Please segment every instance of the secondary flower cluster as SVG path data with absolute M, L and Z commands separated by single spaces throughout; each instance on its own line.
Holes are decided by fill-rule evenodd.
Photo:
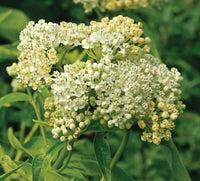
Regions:
M 174 127 L 174 121 L 185 107 L 180 100 L 181 92 L 179 88 L 182 78 L 179 72 L 175 68 L 169 69 L 157 59 L 148 53 L 149 49 L 148 44 L 151 40 L 147 37 L 142 37 L 142 23 L 134 23 L 133 19 L 121 16 L 117 16 L 111 20 L 104 18 L 99 22 L 92 21 L 89 26 L 63 22 L 59 25 L 51 23 L 46 23 L 42 19 L 36 24 L 30 22 L 26 29 L 22 31 L 20 36 L 21 42 L 18 48 L 21 52 L 18 64 L 14 63 L 8 70 L 11 75 L 16 75 L 16 79 L 24 86 L 30 86 L 34 89 L 39 89 L 46 84 L 51 86 L 52 97 L 48 97 L 45 101 L 45 117 L 49 119 L 49 125 L 53 127 L 52 131 L 53 137 L 62 141 L 68 141 L 67 149 L 72 150 L 71 144 L 80 134 L 84 130 L 91 124 L 95 124 L 98 122 L 104 127 L 110 128 L 115 127 L 122 129 L 129 129 L 136 124 L 143 130 L 142 140 L 159 144 L 162 139 L 168 140 L 171 136 L 171 131 Z M 87 52 L 87 60 L 78 60 L 74 63 L 69 65 L 67 64 L 62 67 L 62 56 L 66 51 L 78 46 L 85 52 Z M 58 52 L 59 47 L 63 48 L 64 52 Z M 56 71 L 52 71 L 52 66 L 55 66 Z
M 75 4 L 79 3 L 83 4 L 83 6 L 85 10 L 86 13 L 91 12 L 94 8 L 98 8 L 99 10 L 103 12 L 107 10 L 114 11 L 126 10 L 131 9 L 145 8 L 149 8 L 153 6 L 159 6 L 167 0 L 73 0 Z
M 20 38 L 21 41 L 18 47 L 21 53 L 18 59 L 20 61 L 16 64 L 15 62 L 11 67 L 7 68 L 8 74 L 15 77 L 21 87 L 31 86 L 34 90 L 42 88 L 45 85 L 51 85 L 51 75 L 50 75 L 53 65 L 57 67 L 62 60 L 59 60 L 59 56 L 57 50 L 62 45 L 65 52 L 60 52 L 64 55 L 67 50 L 69 50 L 73 47 L 81 46 L 85 49 L 88 49 L 91 57 L 99 57 L 106 56 L 113 59 L 113 51 L 119 51 L 118 55 L 128 56 L 129 55 L 149 51 L 149 46 L 141 46 L 150 42 L 148 37 L 144 39 L 140 37 L 143 33 L 141 29 L 141 23 L 135 24 L 133 20 L 126 17 L 119 16 L 110 21 L 108 18 L 103 18 L 101 23 L 99 23 L 92 21 L 90 26 L 86 26 L 85 24 L 80 24 L 61 22 L 60 25 L 53 23 L 47 23 L 43 20 L 41 20 L 36 24 L 31 21 L 21 33 Z

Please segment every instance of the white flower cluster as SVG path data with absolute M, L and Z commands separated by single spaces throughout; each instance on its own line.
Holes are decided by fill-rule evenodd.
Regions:
M 118 58 L 121 56 L 131 56 L 137 52 L 140 53 L 144 53 L 149 51 L 149 47 L 147 45 L 143 47 L 141 46 L 150 42 L 148 37 L 145 39 L 141 37 L 142 33 L 141 27 L 141 23 L 135 24 L 133 20 L 126 17 L 119 16 L 110 21 L 108 18 L 104 18 L 99 23 L 92 21 L 90 26 L 86 26 L 85 24 L 80 24 L 61 22 L 60 25 L 53 23 L 47 23 L 43 20 L 40 20 L 36 25 L 34 22 L 30 22 L 25 29 L 21 32 L 20 37 L 21 42 L 18 47 L 21 53 L 18 59 L 20 61 L 16 64 L 15 62 L 11 67 L 7 68 L 9 75 L 16 76 L 16 79 L 21 86 L 24 87 L 30 86 L 34 89 L 39 89 L 45 85 L 51 85 L 50 73 L 53 65 L 54 65 L 60 61 L 57 54 L 57 48 L 63 45 L 66 50 L 72 47 L 81 46 L 83 48 L 88 50 L 91 57 L 100 59 L 103 56 L 112 59 L 116 51 L 118 51 Z
M 134 123 L 138 123 L 139 127 L 144 130 L 142 140 L 152 142 L 159 144 L 162 138 L 168 140 L 171 136 L 171 131 L 174 127 L 174 121 L 178 116 L 180 112 L 184 109 L 184 105 L 179 101 L 181 92 L 178 88 L 182 79 L 180 73 L 173 67 L 170 71 L 164 64 L 160 64 L 158 60 L 146 53 L 143 57 L 136 60 L 125 60 L 114 63 L 103 58 L 96 62 L 97 61 L 78 62 L 72 65 L 65 65 L 63 73 L 55 72 L 54 75 L 54 82 L 51 86 L 56 110 L 53 115 L 57 112 L 59 112 L 62 121 L 53 123 L 53 131 L 54 137 L 58 137 L 60 132 L 55 131 L 65 127 L 69 131 L 63 136 L 75 139 L 74 135 L 79 129 L 79 133 L 86 124 L 84 121 L 91 122 L 98 120 L 101 124 L 106 125 L 110 128 L 115 126 L 121 129 L 130 129 Z M 63 139 L 62 133 L 60 138 Z
M 9 75 L 16 76 L 16 80 L 18 80 L 19 84 L 24 87 L 29 86 L 35 89 L 39 89 L 45 85 L 43 84 L 51 85 L 51 77 L 50 73 L 53 65 L 59 62 L 59 58 L 58 60 L 56 48 L 61 45 L 68 46 L 77 46 L 81 44 L 80 42 L 86 37 L 87 31 L 89 28 L 82 24 L 78 25 L 74 23 L 67 23 L 62 21 L 60 25 L 53 23 L 47 23 L 43 20 L 40 20 L 36 25 L 33 21 L 29 22 L 27 26 L 20 34 L 20 39 L 21 41 L 18 47 L 21 53 L 18 59 L 19 60 L 18 64 L 14 63 L 12 66 L 7 68 Z
M 94 9 L 97 8 L 101 11 L 103 12 L 107 10 L 114 11 L 126 10 L 130 9 L 147 8 L 154 6 L 159 6 L 165 2 L 167 1 L 165 0 L 73 0 L 74 3 L 79 3 L 83 4 L 83 6 L 85 10 L 86 13 L 90 12 Z

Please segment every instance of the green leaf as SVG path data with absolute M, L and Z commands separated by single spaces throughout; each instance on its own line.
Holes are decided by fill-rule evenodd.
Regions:
M 8 40 L 12 42 L 17 41 L 19 38 L 19 34 L 22 29 L 24 29 L 29 20 L 27 16 L 21 11 L 15 9 L 11 9 L 6 7 L 0 7 L 0 16 L 3 15 L 0 20 L 0 36 L 1 36 Z
M 177 149 L 172 139 L 168 140 L 170 141 L 166 141 L 163 143 L 164 147 L 163 145 L 162 149 L 166 157 L 170 168 L 174 177 L 177 181 L 191 181 L 191 179 L 185 167 L 182 162 L 181 158 Z
M 41 145 L 43 145 L 44 141 L 42 137 L 40 136 L 36 137 L 32 137 L 24 146 L 33 156 L 33 157 L 42 149 Z
M 18 101 L 30 101 L 30 98 L 27 94 L 23 93 L 15 92 L 17 93 L 10 93 L 0 98 L 0 107 L 1 107 L 6 104 Z
M 28 150 L 24 148 L 17 138 L 14 136 L 12 128 L 10 127 L 8 130 L 8 137 L 9 141 L 12 146 L 13 147 L 18 150 L 20 150 L 26 153 L 32 157 L 34 156 L 28 151 Z
M 20 53 L 17 49 L 18 42 L 17 42 L 13 44 L 3 45 L 0 46 L 0 62 L 2 62 L 9 59 L 12 60 L 17 58 L 20 54 Z
M 40 151 L 40 152 L 36 154 L 33 160 L 32 170 L 33 176 L 33 181 L 44 181 L 45 176 L 48 168 L 50 168 L 50 164 L 52 160 L 56 154 L 63 146 L 60 141 L 56 140 L 48 140 L 47 138 L 47 142 Z
M 5 19 L 12 13 L 12 9 L 9 9 L 9 10 L 2 12 L 0 12 L 0 23 Z
M 111 160 L 110 153 L 110 149 L 108 144 L 104 138 L 104 133 L 102 132 L 100 132 L 96 134 L 94 139 L 94 143 L 95 155 L 101 171 L 103 175 L 106 180 L 107 181 L 111 181 L 111 173 L 110 166 Z
M 93 160 L 85 159 L 83 156 L 81 160 L 77 159 L 71 159 L 70 164 L 69 162 L 69 167 L 76 169 L 80 170 L 78 171 L 80 172 L 84 175 L 93 176 L 101 176 L 101 172 L 97 163 L 96 160 Z
M 117 181 L 115 180 L 124 181 L 134 181 L 131 177 L 126 174 L 123 170 L 116 166 L 114 166 L 114 168 L 112 170 L 112 181 Z
M 15 172 L 20 168 L 21 168 L 23 164 L 21 164 L 21 165 L 10 171 L 5 173 L 6 174 L 4 174 L 0 176 L 0 180 L 3 180 Z

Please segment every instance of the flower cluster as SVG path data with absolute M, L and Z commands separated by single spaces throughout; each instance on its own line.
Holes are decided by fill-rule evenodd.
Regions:
M 86 13 L 91 12 L 94 8 L 98 8 L 99 10 L 103 12 L 107 10 L 114 11 L 119 11 L 125 9 L 123 10 L 133 9 L 144 8 L 148 8 L 154 6 L 159 6 L 167 0 L 73 0 L 75 4 L 79 3 L 83 4 L 83 6 L 85 10 Z
M 63 73 L 55 72 L 52 87 L 51 85 L 54 101 L 54 105 L 57 109 L 51 114 L 60 113 L 59 117 L 62 121 L 53 123 L 53 133 L 55 137 L 58 137 L 61 127 L 67 129 L 69 134 L 65 135 L 65 136 L 75 139 L 74 134 L 81 131 L 86 126 L 85 120 L 92 123 L 98 120 L 101 124 L 110 128 L 113 127 L 118 127 L 121 129 L 130 129 L 136 122 L 140 128 L 144 130 L 142 137 L 142 140 L 159 144 L 162 138 L 166 140 L 171 138 L 171 131 L 174 127 L 174 121 L 185 107 L 180 100 L 179 101 L 181 92 L 178 88 L 182 79 L 179 72 L 173 67 L 170 71 L 164 64 L 160 64 L 158 59 L 157 59 L 146 53 L 142 58 L 120 61 L 113 63 L 108 60 L 106 61 L 102 58 L 99 62 L 93 61 L 88 61 L 83 63 L 79 62 L 72 65 L 65 65 Z M 48 116 L 52 117 L 49 111 Z M 63 140 L 63 135 L 59 138 Z
M 30 86 L 34 89 L 40 88 L 46 84 L 51 86 L 52 97 L 48 97 L 45 101 L 45 117 L 49 119 L 49 125 L 53 127 L 52 130 L 53 137 L 62 141 L 68 141 L 68 150 L 71 150 L 71 144 L 88 125 L 99 122 L 102 126 L 110 128 L 115 127 L 122 129 L 129 129 L 136 124 L 143 130 L 142 140 L 159 144 L 162 139 L 168 140 L 171 136 L 171 131 L 174 127 L 174 122 L 177 118 L 184 108 L 184 104 L 180 101 L 181 92 L 179 88 L 182 78 L 179 72 L 175 68 L 169 69 L 157 59 L 148 53 L 150 49 L 148 45 L 150 38 L 146 37 L 142 37 L 142 23 L 134 23 L 133 19 L 121 16 L 117 16 L 111 20 L 104 18 L 99 22 L 92 21 L 89 26 L 82 24 L 77 25 L 73 23 L 60 22 L 60 25 L 45 22 L 41 20 L 36 24 L 30 22 L 26 29 L 22 31 L 20 36 L 21 42 L 18 48 L 21 52 L 18 63 L 8 68 L 9 75 L 16 75 L 16 79 L 25 87 Z M 63 66 L 57 51 L 60 46 L 68 49 L 79 46 L 80 49 L 87 53 L 87 60 L 78 60 L 72 64 Z M 55 71 L 52 71 L 52 66 L 55 66 Z M 58 64 L 62 69 L 57 68 Z
M 108 18 L 103 18 L 101 23 L 99 23 L 92 21 L 91 25 L 87 26 L 84 24 L 80 24 L 61 22 L 60 25 L 53 23 L 47 23 L 43 20 L 41 20 L 36 24 L 31 21 L 21 33 L 20 38 L 21 41 L 18 47 L 21 53 L 18 59 L 20 61 L 16 64 L 15 62 L 11 67 L 7 68 L 8 74 L 15 77 L 21 87 L 31 86 L 34 90 L 42 88 L 45 85 L 51 85 L 51 75 L 52 67 L 63 61 L 59 59 L 57 50 L 60 46 L 64 46 L 65 51 L 69 50 L 72 47 L 80 46 L 85 49 L 88 49 L 90 56 L 96 58 L 98 54 L 100 59 L 102 56 L 112 58 L 115 51 L 118 51 L 118 56 L 131 56 L 136 54 L 136 52 L 141 53 L 149 52 L 149 48 L 147 45 L 143 47 L 141 46 L 150 42 L 148 37 L 143 39 L 142 36 L 141 23 L 136 24 L 132 19 L 125 17 L 119 16 L 110 21 Z
M 18 63 L 13 63 L 12 66 L 7 68 L 8 74 L 15 77 L 19 84 L 23 87 L 31 86 L 34 90 L 39 89 L 45 85 L 51 85 L 51 77 L 50 73 L 52 69 L 52 66 L 59 62 L 56 49 L 63 44 L 67 50 L 71 46 L 78 46 L 82 40 L 86 37 L 87 31 L 90 27 L 87 27 L 83 24 L 78 25 L 74 23 L 61 22 L 60 25 L 53 23 L 47 23 L 43 20 L 41 20 L 36 24 L 32 21 L 28 23 L 27 27 L 20 33 L 20 37 L 21 43 L 17 46 L 21 53 L 18 59 Z

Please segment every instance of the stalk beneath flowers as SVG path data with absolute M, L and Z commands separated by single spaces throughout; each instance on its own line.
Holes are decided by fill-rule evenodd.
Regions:
M 39 108 L 38 107 L 36 104 L 35 100 L 33 100 L 31 93 L 29 88 L 27 88 L 28 95 L 31 97 L 32 101 L 29 102 L 32 104 L 32 105 L 36 114 L 37 119 L 39 120 L 37 121 L 42 121 Z M 44 141 L 44 144 L 46 144 L 46 138 L 44 130 L 44 128 L 41 124 L 40 126 L 40 130 Z
M 130 128 L 129 130 L 125 130 L 124 133 L 121 143 L 115 155 L 112 160 L 110 166 L 111 171 L 112 169 L 115 165 L 124 151 L 125 148 L 127 144 L 129 138 L 130 132 Z

